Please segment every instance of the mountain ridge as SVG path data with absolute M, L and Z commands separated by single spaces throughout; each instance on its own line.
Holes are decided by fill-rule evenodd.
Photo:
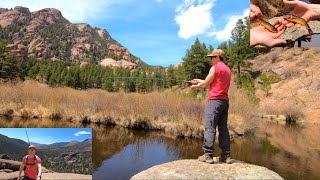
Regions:
M 128 49 L 112 38 L 108 31 L 104 29 L 93 27 L 86 23 L 78 23 L 74 24 L 67 20 L 58 9 L 52 8 L 47 8 L 32 12 L 31 12 L 25 7 L 18 6 L 13 9 L 0 8 L 0 38 L 8 43 L 7 49 L 15 54 L 15 55 L 24 59 L 28 58 L 49 59 L 53 61 L 66 61 L 74 63 L 99 63 L 106 58 L 111 58 L 117 61 L 121 60 L 133 63 L 139 66 L 143 66 L 148 65 L 140 59 L 131 53 Z

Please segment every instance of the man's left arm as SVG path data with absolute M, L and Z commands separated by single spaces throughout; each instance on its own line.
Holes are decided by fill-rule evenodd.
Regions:
M 199 81 L 198 81 L 199 83 L 195 85 L 192 85 L 191 88 L 194 89 L 203 89 L 209 87 L 212 82 L 213 82 L 215 75 L 215 70 L 213 65 L 210 70 L 208 75 L 207 76 L 205 80 Z
M 40 162 L 38 165 L 38 169 L 37 180 L 41 179 L 40 176 L 41 178 L 42 171 L 42 167 Z

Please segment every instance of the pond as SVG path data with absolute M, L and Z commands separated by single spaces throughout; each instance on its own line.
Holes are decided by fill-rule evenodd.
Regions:
M 180 159 L 195 159 L 202 154 L 202 139 L 174 138 L 160 131 L 145 131 L 131 130 L 119 127 L 101 126 L 92 125 L 88 126 L 78 123 L 74 123 L 63 121 L 53 121 L 45 119 L 33 119 L 29 120 L 15 119 L 8 120 L 0 117 L 0 127 L 93 127 L 93 163 L 94 167 L 93 180 L 120 179 L 127 179 L 140 172 L 155 165 Z M 262 121 L 258 123 L 258 128 L 254 136 L 237 138 L 231 142 L 231 154 L 232 158 L 253 164 L 266 167 L 276 172 L 285 179 L 320 179 L 320 125 L 308 124 L 303 127 L 276 124 Z M 215 156 L 219 155 L 217 143 L 215 145 Z
M 114 179 L 129 179 L 134 175 L 152 166 L 180 159 L 195 159 L 202 154 L 202 139 L 183 139 L 170 137 L 160 132 L 151 132 L 130 130 L 118 127 L 96 127 L 94 137 L 94 145 L 93 149 L 94 153 L 94 168 L 93 179 L 97 180 Z M 238 138 L 232 141 L 231 148 L 232 154 L 232 158 L 253 164 L 266 167 L 276 172 L 285 179 L 320 179 L 320 141 L 319 139 L 320 127 L 315 125 L 308 125 L 304 127 L 281 125 L 265 122 L 261 122 L 255 136 Z M 215 156 L 219 155 L 219 151 L 215 151 Z M 219 149 L 216 143 L 215 149 Z

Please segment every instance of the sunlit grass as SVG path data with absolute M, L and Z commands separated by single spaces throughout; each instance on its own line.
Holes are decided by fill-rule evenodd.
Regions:
M 26 119 L 33 118 L 44 118 L 61 119 L 61 121 L 74 122 L 85 120 L 95 123 L 112 124 L 116 124 L 120 126 L 138 129 L 150 129 L 163 130 L 168 133 L 178 136 L 197 137 L 202 137 L 204 130 L 204 112 L 207 100 L 201 100 L 191 97 L 189 97 L 184 94 L 170 91 L 162 92 L 154 92 L 146 94 L 132 93 L 111 93 L 101 90 L 77 90 L 65 87 L 51 88 L 45 85 L 30 81 L 16 84 L 0 84 L 0 90 L 1 94 L 0 113 L 5 115 L 9 111 L 13 111 L 15 116 L 19 116 Z M 232 85 L 230 91 L 230 113 L 242 117 L 243 121 L 250 118 L 253 106 L 237 88 Z M 238 119 L 232 118 L 232 123 L 235 123 Z M 18 124 L 12 124 L 15 128 Z M 51 125 L 47 124 L 46 127 Z

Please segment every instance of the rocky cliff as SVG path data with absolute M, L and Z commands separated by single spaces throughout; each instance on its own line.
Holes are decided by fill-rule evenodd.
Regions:
M 237 161 L 232 164 L 218 163 L 220 164 L 209 164 L 195 160 L 179 160 L 155 166 L 148 169 L 137 174 L 131 178 L 131 180 L 146 179 L 201 179 L 280 179 L 284 179 L 276 173 L 266 168 Z
M 144 65 L 145 63 L 135 56 L 130 53 L 128 49 L 124 47 L 110 36 L 110 35 L 105 29 L 95 28 L 85 23 L 73 24 L 66 20 L 58 9 L 48 8 L 33 12 L 30 12 L 28 8 L 22 7 L 16 7 L 13 9 L 0 8 L 0 40 L 5 40 L 8 44 L 7 49 L 19 57 L 25 58 L 29 57 L 50 59 L 56 61 L 66 60 L 77 63 L 90 62 L 90 63 L 95 62 L 99 63 L 102 59 L 109 58 L 126 61 L 139 65 Z
M 301 123 L 315 123 L 319 124 L 320 110 L 319 112 L 320 106 L 320 75 L 319 70 L 320 52 L 319 48 L 283 48 L 280 47 L 274 48 L 269 53 L 260 55 L 249 61 L 252 65 L 251 72 L 256 80 L 257 95 L 260 100 L 260 111 L 266 114 L 282 114 L 286 116 L 286 121 L 294 121 L 298 119 Z M 263 82 L 261 81 L 260 77 L 263 73 L 267 75 L 271 84 L 271 89 L 268 95 L 262 89 Z

